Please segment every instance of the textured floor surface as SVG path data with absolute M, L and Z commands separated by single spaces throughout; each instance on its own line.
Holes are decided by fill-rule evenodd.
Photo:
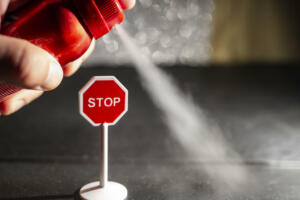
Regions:
M 129 200 L 182 200 L 186 199 L 195 200 L 234 199 L 295 200 L 300 198 L 300 164 L 295 161 L 300 160 L 300 94 L 300 69 L 285 66 L 277 67 L 264 66 L 251 68 L 247 67 L 229 68 L 198 68 L 178 67 L 166 69 L 167 72 L 173 75 L 183 90 L 192 95 L 197 103 L 214 119 L 219 123 L 231 144 L 246 160 L 245 167 L 258 178 L 257 188 L 239 188 L 242 192 L 236 195 L 228 194 L 220 197 L 215 191 L 210 179 L 199 170 L 203 165 L 201 158 L 187 159 L 183 150 L 171 136 L 161 120 L 161 116 L 143 89 L 134 70 L 130 68 L 91 68 L 83 69 L 75 76 L 65 80 L 62 86 L 55 91 L 51 92 L 13 116 L 0 118 L 0 200 L 34 199 L 76 199 L 76 191 L 86 183 L 97 180 L 98 168 L 99 130 L 90 126 L 78 113 L 77 91 L 94 75 L 115 75 L 130 90 L 129 111 L 117 125 L 110 128 L 110 179 L 125 184 L 129 191 Z M 212 167 L 223 167 L 225 163 L 207 163 Z M 238 165 L 241 163 L 231 163 L 231 165 Z

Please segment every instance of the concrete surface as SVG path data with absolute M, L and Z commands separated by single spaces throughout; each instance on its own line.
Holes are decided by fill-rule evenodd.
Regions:
M 295 200 L 300 198 L 300 164 L 296 161 L 300 159 L 300 125 L 299 121 L 300 117 L 300 69 L 285 65 L 272 67 L 265 66 L 226 68 L 207 68 L 177 67 L 165 69 L 172 74 L 186 92 L 192 94 L 196 102 L 206 110 L 209 115 L 217 121 L 224 130 L 229 141 L 246 160 L 245 166 L 259 178 L 256 188 L 240 187 L 241 194 L 217 194 L 209 177 L 199 171 L 204 163 L 201 158 L 189 159 L 184 156 L 185 152 L 171 136 L 161 120 L 160 112 L 156 109 L 143 89 L 133 68 L 93 68 L 83 69 L 75 76 L 65 80 L 62 86 L 55 91 L 47 94 L 15 115 L 0 118 L 0 200 L 37 199 L 77 199 L 76 191 L 85 184 L 98 179 L 98 152 L 99 130 L 90 126 L 78 113 L 77 91 L 94 75 L 115 75 L 130 90 L 129 111 L 117 125 L 110 128 L 110 179 L 125 184 L 128 188 L 130 200 L 181 200 L 186 199 L 195 200 L 232 199 Z M 210 167 L 222 167 L 225 163 L 212 162 Z M 228 163 L 232 165 L 239 165 L 242 163 Z

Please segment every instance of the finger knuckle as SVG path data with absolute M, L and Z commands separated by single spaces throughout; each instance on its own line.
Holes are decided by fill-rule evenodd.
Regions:
M 21 83 L 22 84 L 30 88 L 32 88 L 41 84 L 46 80 L 47 76 L 48 68 L 46 62 L 44 62 L 40 52 L 39 52 L 29 44 L 28 43 L 24 43 L 24 44 L 20 46 L 18 55 L 17 64 L 17 74 Z

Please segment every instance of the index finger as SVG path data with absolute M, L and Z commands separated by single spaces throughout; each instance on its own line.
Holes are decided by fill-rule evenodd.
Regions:
M 7 9 L 9 2 L 9 0 L 1 0 L 0 3 L 0 21 L 1 23 L 1 19 L 2 17 L 5 13 Z
M 136 2 L 136 0 L 119 0 L 119 2 L 122 8 L 125 10 L 133 8 Z

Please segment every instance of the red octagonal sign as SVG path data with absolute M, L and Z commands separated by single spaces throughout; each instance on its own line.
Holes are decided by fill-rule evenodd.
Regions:
M 79 92 L 80 114 L 90 122 L 94 126 L 98 126 L 105 123 L 109 125 L 113 125 L 127 112 L 128 108 L 128 92 L 126 88 L 113 76 L 96 76 L 91 79 Z

